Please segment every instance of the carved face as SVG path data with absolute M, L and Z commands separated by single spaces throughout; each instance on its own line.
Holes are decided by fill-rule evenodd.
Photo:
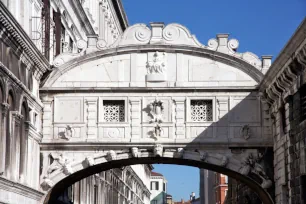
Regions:
M 156 144 L 158 145 L 155 145 L 154 150 L 154 156 L 160 156 L 161 157 L 163 153 L 163 148 L 160 144 Z

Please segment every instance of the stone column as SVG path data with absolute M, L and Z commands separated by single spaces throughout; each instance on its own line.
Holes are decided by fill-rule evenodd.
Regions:
M 2 132 L 0 132 L 0 167 L 0 173 L 1 175 L 4 171 L 5 173 L 5 167 L 6 147 L 7 127 L 6 129 L 6 125 L 7 115 L 9 108 L 9 104 L 5 103 L 2 103 L 2 115 L 0 117 L 2 117 L 1 124 L 0 123 Z
M 21 139 L 20 154 L 20 165 L 21 163 L 19 174 L 19 179 L 21 183 L 26 183 L 27 171 L 27 165 L 28 147 L 28 143 L 29 127 L 31 122 L 30 121 L 26 121 L 25 123 L 24 121 L 24 127 L 25 129 L 24 134 L 26 135 L 19 135 L 23 138 L 19 138 Z M 35 154 L 35 152 L 32 152 L 32 154 Z
M 87 139 L 88 141 L 92 141 L 97 139 L 97 99 L 95 98 L 86 99 L 87 107 Z
M 19 179 L 19 173 L 20 165 L 19 167 L 20 161 L 20 123 L 23 117 L 18 111 L 12 111 L 11 114 L 12 114 L 12 118 L 11 122 L 13 129 L 12 127 L 12 132 L 11 136 L 12 140 L 11 147 L 12 151 L 11 158 L 11 165 L 10 170 L 12 173 L 10 178 L 14 181 L 18 181 Z
M 134 141 L 139 141 L 140 139 L 140 125 L 141 121 L 140 114 L 141 113 L 140 106 L 140 102 L 139 98 L 130 98 L 130 102 L 131 106 L 130 111 L 131 109 L 131 140 Z
M 175 97 L 177 98 L 173 98 L 173 99 L 175 103 L 175 131 L 176 139 L 185 139 L 185 98 L 183 97 Z

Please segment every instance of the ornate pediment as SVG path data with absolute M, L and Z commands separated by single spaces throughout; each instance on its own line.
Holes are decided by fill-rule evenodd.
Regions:
M 98 36 L 92 37 L 94 36 L 88 37 L 88 45 L 85 53 L 89 53 L 95 51 L 126 47 L 148 45 L 156 46 L 164 45 L 179 46 L 183 47 L 198 48 L 220 52 L 243 60 L 265 73 L 269 67 L 268 67 L 271 63 L 271 58 L 267 58 L 263 57 L 262 60 L 257 56 L 250 52 L 241 53 L 237 52 L 239 45 L 238 39 L 229 39 L 229 34 L 218 34 L 215 39 L 211 39 L 208 41 L 208 45 L 204 45 L 199 42 L 195 36 L 191 34 L 187 28 L 179 24 L 173 23 L 166 26 L 162 23 L 151 23 L 149 28 L 146 24 L 136 24 L 127 28 L 121 36 L 116 37 L 116 41 L 112 44 L 108 45 L 105 40 L 98 39 Z M 53 65 L 57 67 L 78 56 L 74 54 L 72 57 L 59 55 Z M 151 63 L 149 67 L 155 67 Z M 155 64 L 159 62 L 158 60 Z

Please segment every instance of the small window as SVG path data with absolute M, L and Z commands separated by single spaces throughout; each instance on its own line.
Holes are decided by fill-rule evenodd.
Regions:
M 191 114 L 191 121 L 196 122 L 202 122 L 209 121 L 213 121 L 213 113 L 212 104 L 212 100 L 191 100 L 190 104 Z
M 156 181 L 152 181 L 151 184 L 151 190 L 159 190 L 159 183 Z
M 124 100 L 104 100 L 103 102 L 104 120 L 106 122 L 124 122 L 125 120 L 125 105 Z
M 163 191 L 166 192 L 166 183 L 163 183 Z

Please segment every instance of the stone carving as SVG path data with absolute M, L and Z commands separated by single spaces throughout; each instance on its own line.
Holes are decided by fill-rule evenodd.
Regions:
M 249 139 L 251 135 L 251 131 L 249 125 L 244 125 L 240 130 L 240 136 L 246 139 L 247 141 Z
M 106 48 L 107 46 L 107 42 L 105 40 L 101 39 L 100 38 L 97 42 L 97 45 L 96 45 L 98 49 L 100 49 L 101 50 Z
M 151 122 L 158 123 L 162 123 L 163 121 L 163 108 L 164 110 L 163 102 L 159 100 L 156 99 L 156 100 L 149 105 L 150 111 L 151 116 L 152 114 L 152 118 Z
M 70 52 L 63 53 L 59 55 L 54 59 L 53 64 L 54 67 L 59 67 L 65 63 L 75 58 L 79 57 L 83 55 L 87 47 L 87 42 L 81 39 L 82 40 L 77 41 L 76 46 L 77 44 L 78 52 L 79 53 L 68 53 Z
M 175 157 L 178 158 L 183 158 L 184 156 L 184 152 L 185 152 L 184 148 L 178 148 L 175 154 Z
M 67 125 L 65 129 L 63 134 L 63 138 L 69 140 L 73 137 L 74 133 L 74 132 L 73 128 L 69 125 Z
M 141 152 L 138 151 L 140 150 L 136 147 L 132 147 L 131 150 L 132 156 L 136 158 L 138 158 L 140 156 Z
M 95 165 L 95 161 L 94 158 L 93 158 L 89 156 L 88 155 L 85 159 L 85 164 L 86 162 L 87 166 L 91 166 Z
M 54 186 L 54 182 L 51 180 L 45 177 L 44 176 L 43 184 L 42 182 L 41 186 L 44 191 L 47 191 L 48 190 Z
M 115 151 L 113 150 L 109 150 L 111 151 L 107 152 L 107 156 L 106 157 L 108 161 L 116 160 L 117 159 L 117 155 Z
M 228 157 L 226 156 L 222 156 L 222 158 L 220 162 L 220 166 L 225 167 L 226 167 L 229 161 Z
M 153 56 L 153 59 L 150 61 L 148 61 L 146 67 L 147 67 L 147 71 L 146 80 L 150 82 L 159 82 L 166 81 L 167 76 L 166 75 L 166 53 L 161 53 L 157 51 L 156 51 Z
M 62 169 L 64 173 L 64 174 L 69 175 L 73 173 L 73 170 L 70 164 L 70 160 L 63 155 L 63 153 L 51 153 L 50 155 L 53 159 L 53 160 L 52 164 L 48 167 L 47 172 L 48 176 L 49 175 L 55 171 L 59 169 Z
M 216 50 L 218 46 L 218 41 L 215 39 L 213 38 L 209 40 L 208 43 L 208 48 L 212 50 Z
M 208 153 L 204 151 L 198 151 L 200 155 L 200 160 L 204 162 L 206 162 L 207 161 Z
M 163 130 L 160 124 L 157 123 L 154 128 L 153 135 L 153 136 L 156 140 L 162 136 L 163 134 Z
M 149 122 L 155 123 L 155 125 L 153 133 L 153 137 L 156 139 L 160 138 L 161 137 L 163 133 L 163 128 L 162 130 L 161 124 L 163 121 L 163 108 L 164 110 L 163 103 L 157 99 L 149 105 L 150 111 L 151 116 L 152 114 L 152 120 Z
M 149 41 L 149 40 L 151 36 L 151 30 L 149 29 L 144 25 L 144 27 L 139 27 L 135 32 L 135 37 L 138 41 L 143 42 Z
M 245 157 L 242 163 L 242 166 L 239 171 L 242 174 L 246 176 L 250 174 L 248 173 L 252 173 L 256 175 L 262 179 L 261 187 L 266 189 L 271 187 L 272 186 L 272 182 L 268 177 L 265 172 L 264 169 L 259 163 L 262 157 L 258 156 L 260 155 L 255 156 L 251 153 L 250 152 L 246 158 Z
M 156 144 L 154 147 L 154 156 L 157 157 L 162 157 L 163 155 L 163 146 L 160 144 Z
M 110 9 L 110 8 L 109 4 L 107 0 L 104 0 L 99 2 L 102 4 L 102 10 L 104 13 L 105 20 L 109 28 L 113 38 L 115 41 L 118 38 L 119 34 L 118 28 L 117 28 L 114 18 Z

